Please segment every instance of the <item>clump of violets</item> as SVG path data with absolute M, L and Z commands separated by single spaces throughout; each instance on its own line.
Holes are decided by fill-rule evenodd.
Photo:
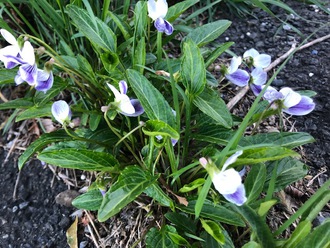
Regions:
M 249 85 L 254 94 L 257 95 L 261 92 L 261 86 L 265 84 L 267 80 L 267 73 L 263 70 L 270 65 L 271 60 L 271 56 L 266 54 L 261 54 L 256 50 L 252 48 L 246 51 L 243 55 L 243 59 L 240 57 L 233 57 L 230 64 L 229 68 L 222 68 L 222 72 L 226 79 L 232 83 L 238 86 L 243 87 Z M 241 65 L 244 69 L 240 69 Z
M 148 14 L 150 18 L 154 21 L 154 25 L 156 29 L 160 32 L 164 32 L 167 35 L 171 35 L 173 32 L 173 27 L 168 21 L 164 19 L 167 13 L 168 9 L 168 5 L 166 0 L 156 0 L 158 1 L 152 0 L 148 0 L 147 4 L 148 6 Z
M 0 60 L 3 62 L 6 69 L 11 69 L 19 65 L 19 68 L 15 80 L 16 86 L 24 82 L 28 83 L 30 86 L 34 86 L 36 90 L 46 92 L 52 87 L 53 83 L 52 64 L 51 62 L 46 62 L 44 70 L 38 69 L 37 65 L 36 65 L 34 49 L 29 41 L 25 41 L 21 38 L 17 39 L 8 31 L 4 29 L 1 29 L 0 32 L 3 37 L 10 45 L 0 49 Z
M 307 96 L 302 95 L 288 87 L 283 88 L 279 91 L 278 91 L 274 88 L 270 86 L 266 89 L 266 90 L 263 96 L 265 100 L 266 100 L 271 103 L 274 103 L 278 107 L 284 112 L 292 115 L 296 115 L 300 116 L 309 114 L 310 112 L 314 110 L 315 106 L 313 99 Z
M 123 80 L 118 83 L 119 87 L 119 91 L 113 86 L 114 85 L 108 84 L 108 86 L 113 93 L 114 95 L 114 101 L 109 104 L 111 105 L 107 106 L 104 106 L 100 109 L 104 112 L 106 112 L 110 109 L 114 109 L 118 112 L 122 114 L 127 116 L 134 117 L 138 116 L 144 113 L 144 110 L 138 99 L 131 99 L 127 96 L 127 92 L 128 88 L 126 81 Z
M 64 125 L 69 124 L 69 123 L 71 119 L 72 115 L 70 107 L 65 101 L 61 100 L 57 101 L 52 104 L 51 111 L 53 116 L 60 124 Z
M 205 168 L 211 177 L 214 186 L 217 191 L 222 194 L 224 198 L 230 202 L 236 204 L 234 205 L 241 206 L 247 201 L 245 189 L 241 176 L 239 172 L 232 168 L 227 169 L 229 165 L 233 164 L 239 156 L 243 154 L 243 151 L 238 151 L 228 158 L 220 171 L 215 164 L 211 160 L 207 160 L 207 159 L 203 157 L 199 160 L 201 165 Z

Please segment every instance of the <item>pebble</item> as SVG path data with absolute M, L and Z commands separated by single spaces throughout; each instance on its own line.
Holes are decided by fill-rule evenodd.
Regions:
M 310 73 L 308 74 L 309 76 L 310 77 L 314 76 L 314 73 Z
M 88 243 L 88 241 L 83 241 L 79 243 L 79 248 L 83 248 L 87 247 Z
M 317 55 L 318 53 L 318 51 L 316 50 L 312 50 L 311 53 L 313 55 Z
M 21 210 L 26 208 L 29 204 L 29 202 L 24 202 L 19 204 L 19 209 L 21 209 Z
M 63 205 L 69 207 L 73 206 L 72 205 L 72 202 L 76 197 L 80 195 L 79 192 L 78 192 L 74 190 L 67 190 L 58 194 L 55 198 L 55 202 L 58 204 Z
M 281 79 L 274 79 L 272 83 L 271 83 L 273 86 L 280 87 L 284 85 L 285 84 L 283 80 Z
M 12 209 L 13 214 L 14 213 L 17 212 L 18 208 L 18 206 L 14 206 Z
M 290 30 L 291 30 L 291 26 L 289 24 L 285 24 L 284 26 L 283 24 L 283 29 L 287 31 Z

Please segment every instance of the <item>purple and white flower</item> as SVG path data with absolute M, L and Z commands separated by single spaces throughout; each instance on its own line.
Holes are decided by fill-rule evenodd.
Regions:
M 249 73 L 247 71 L 240 69 L 239 68 L 242 62 L 242 58 L 240 57 L 233 57 L 231 61 L 230 65 L 226 70 L 224 74 L 227 80 L 228 80 L 234 84 L 242 87 L 247 85 L 250 79 Z
M 266 83 L 267 79 L 267 74 L 261 67 L 257 67 L 252 70 L 251 75 L 252 81 L 251 79 L 250 87 L 252 91 L 256 96 L 260 93 L 262 89 L 262 85 L 263 85 Z
M 261 54 L 255 49 L 253 48 L 248 50 L 243 54 L 243 58 L 248 62 L 246 63 L 250 66 L 256 67 L 265 68 L 269 66 L 271 62 L 271 56 L 266 54 Z
M 154 21 L 154 25 L 156 29 L 160 32 L 165 32 L 166 35 L 171 35 L 173 32 L 173 27 L 168 21 L 164 19 L 167 13 L 168 9 L 168 5 L 166 0 L 156 0 L 158 1 L 152 0 L 148 0 L 147 4 L 148 6 L 148 14 L 150 18 Z
M 138 99 L 130 99 L 127 95 L 127 91 L 128 87 L 126 82 L 122 80 L 122 81 L 119 82 L 119 92 L 113 85 L 109 84 L 108 85 L 108 86 L 113 93 L 115 98 L 113 103 L 112 104 L 116 109 L 119 112 L 127 116 L 134 117 L 141 115 L 144 111 L 144 110 Z
M 61 100 L 60 100 L 53 103 L 51 109 L 52 114 L 57 121 L 63 125 L 70 122 L 72 115 L 70 107 L 65 101 Z
M 299 116 L 308 114 L 312 111 L 313 111 L 315 107 L 315 103 L 314 102 L 311 98 L 307 96 L 301 95 L 297 92 L 293 91 L 291 88 L 287 87 L 283 88 L 279 91 L 278 91 L 274 88 L 270 86 L 269 86 L 263 96 L 265 100 L 269 101 L 271 103 L 275 101 L 279 101 L 280 102 L 280 106 L 283 112 L 293 115 L 297 115 Z
M 207 161 L 204 157 L 199 160 L 202 166 L 207 170 L 211 177 L 215 188 L 219 193 L 223 195 L 225 199 L 226 199 L 230 202 L 235 204 L 239 206 L 243 205 L 247 201 L 246 194 L 244 184 L 242 184 L 242 179 L 240 173 L 233 168 L 227 169 L 227 167 L 235 162 L 240 155 L 242 155 L 243 151 L 238 151 L 228 158 L 220 171 L 211 161 Z
M 3 37 L 10 45 L 0 49 L 0 59 L 4 64 L 6 69 L 11 69 L 18 65 L 19 63 L 12 59 L 12 57 L 18 57 L 21 49 L 15 37 L 8 31 L 4 29 L 0 29 L 0 32 Z

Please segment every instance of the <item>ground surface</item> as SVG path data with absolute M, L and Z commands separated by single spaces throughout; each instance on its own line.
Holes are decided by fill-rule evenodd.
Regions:
M 22 169 L 19 175 L 17 168 L 17 152 L 11 155 L 6 163 L 1 163 L 0 184 L 0 247 L 67 247 L 65 233 L 74 220 L 68 216 L 74 212 L 73 208 L 60 205 L 55 202 L 55 196 L 69 187 L 48 169 L 43 167 L 38 161 L 33 161 Z M 330 119 L 329 115 L 330 107 L 330 76 L 329 55 L 330 39 L 329 39 L 296 53 L 274 82 L 275 86 L 289 86 L 295 89 L 314 90 L 319 94 L 315 97 L 316 107 L 315 111 L 304 117 L 298 117 L 290 118 L 290 127 L 310 133 L 315 137 L 316 143 L 305 146 L 303 151 L 305 161 L 310 167 L 310 175 L 319 175 L 314 182 L 319 185 L 329 178 L 330 138 Z M 287 14 L 277 8 L 272 9 L 282 20 L 286 20 L 301 31 L 303 37 L 287 27 L 283 28 L 281 22 L 260 11 L 255 12 L 256 19 L 248 16 L 248 20 L 229 16 L 225 13 L 220 13 L 221 17 L 232 20 L 233 24 L 219 40 L 221 42 L 228 40 L 237 43 L 230 49 L 237 54 L 242 54 L 246 50 L 253 47 L 263 53 L 268 53 L 275 59 L 290 49 L 292 42 L 296 41 L 300 42 L 320 26 L 320 22 L 325 23 L 330 21 L 329 15 L 311 6 L 306 6 L 294 1 L 285 1 L 295 9 L 302 18 Z M 100 234 L 108 247 L 125 247 L 127 240 L 133 240 L 130 234 L 136 225 L 136 219 L 141 217 L 141 211 L 134 208 L 124 211 L 119 218 L 106 223 Z M 329 26 L 314 34 L 308 41 L 329 34 L 330 30 Z M 0 149 L 0 161 L 4 161 L 8 151 L 8 145 L 6 149 Z M 5 135 L 1 141 L 4 148 L 10 141 Z M 82 247 L 93 247 L 93 242 L 81 242 Z M 16 191 L 16 198 L 12 197 Z M 250 93 L 245 97 L 250 97 Z M 242 104 L 243 100 L 237 104 Z M 235 90 L 232 86 L 231 90 Z

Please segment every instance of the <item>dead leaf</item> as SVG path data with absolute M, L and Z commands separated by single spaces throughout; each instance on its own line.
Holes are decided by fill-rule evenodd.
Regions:
M 71 248 L 78 248 L 78 240 L 77 236 L 78 224 L 78 218 L 76 217 L 74 222 L 73 223 L 67 231 L 66 233 L 67 241 L 67 242 L 70 247 Z

